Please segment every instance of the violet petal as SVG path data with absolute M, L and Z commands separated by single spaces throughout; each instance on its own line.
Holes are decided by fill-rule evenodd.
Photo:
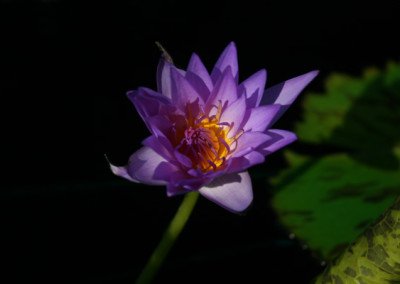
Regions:
M 224 175 L 215 179 L 210 183 L 206 186 L 202 187 L 199 191 L 204 197 L 208 199 L 226 209 L 232 212 L 241 212 L 245 210 L 251 203 L 253 199 L 253 195 L 251 181 L 250 177 L 247 171 L 242 172 Z
M 237 50 L 235 45 L 232 41 L 224 50 L 218 60 L 213 69 L 211 73 L 211 77 L 214 83 L 216 83 L 219 79 L 222 74 L 223 74 L 227 67 L 231 68 L 232 75 L 235 80 L 236 84 L 238 81 L 238 69 Z
M 261 99 L 264 92 L 265 85 L 266 83 L 267 73 L 265 69 L 262 69 L 251 76 L 244 81 L 239 85 L 239 90 L 238 92 L 240 96 L 241 94 L 245 92 L 247 96 L 247 108 L 253 108 L 259 105 Z
M 197 75 L 203 81 L 205 85 L 208 89 L 210 92 L 213 88 L 213 84 L 210 76 L 207 70 L 201 60 L 197 54 L 193 53 L 191 57 L 188 65 L 187 72 L 191 72 Z M 186 78 L 187 76 L 189 74 L 186 74 Z
M 157 69 L 156 79 L 157 81 L 157 88 L 158 92 L 169 98 L 171 98 L 171 69 L 177 70 L 183 76 L 185 76 L 185 71 L 177 68 L 172 64 L 166 61 L 162 58 L 159 62 Z
M 150 148 L 145 146 L 141 148 L 133 154 L 130 157 L 128 165 L 125 166 L 125 170 L 123 170 L 119 167 L 112 166 L 113 173 L 120 176 L 128 179 L 146 184 L 153 185 L 163 185 L 168 184 L 164 181 L 154 179 L 153 175 L 157 167 L 166 160 L 159 155 Z
M 273 105 L 266 105 L 250 109 L 249 112 L 249 117 L 246 123 L 244 124 L 243 129 L 245 131 L 255 131 L 264 132 L 270 125 L 272 121 L 278 112 L 281 106 L 277 104 Z
M 193 87 L 179 72 L 174 69 L 171 69 L 172 85 L 172 89 L 171 95 L 173 104 L 183 111 L 184 111 L 188 102 L 193 102 L 199 100 L 200 105 L 205 103 L 202 98 Z
M 236 157 L 240 156 L 240 152 L 244 151 L 250 148 L 254 148 L 253 149 L 257 148 L 267 142 L 271 139 L 271 136 L 261 132 L 245 132 L 238 138 L 237 143 L 233 143 L 231 146 L 231 149 L 233 146 L 234 150 L 231 156 Z
M 267 89 L 264 93 L 263 97 L 261 100 L 260 105 L 281 104 L 282 106 L 278 113 L 275 117 L 271 123 L 271 125 L 275 123 L 283 114 L 289 107 L 297 97 L 304 88 L 318 75 L 319 71 L 312 71 L 294 78 L 288 80 L 272 87 Z
M 209 108 L 213 105 L 217 107 L 220 102 L 224 105 L 228 100 L 228 104 L 231 103 L 237 99 L 237 86 L 231 73 L 229 65 L 218 80 L 215 85 L 213 90 L 210 95 L 205 105 Z
M 116 166 L 110 163 L 109 164 L 110 168 L 112 172 L 116 175 L 124 178 L 133 182 L 139 183 L 141 182 L 135 179 L 131 176 L 129 174 L 126 166 Z
M 156 115 L 158 114 L 161 106 L 164 105 L 168 105 L 172 102 L 167 98 L 156 92 L 150 89 L 142 87 L 135 91 L 131 91 L 127 92 L 127 96 L 131 101 L 142 118 L 144 120 L 146 117 Z
M 235 158 L 231 158 L 229 161 L 229 164 L 227 172 L 230 173 L 238 172 L 243 171 L 252 166 L 258 164 L 263 163 L 265 160 L 265 156 L 260 153 L 256 151 L 252 151 L 246 155 Z
M 228 106 L 226 110 L 222 112 L 222 114 L 220 120 L 222 122 L 226 122 L 230 124 L 231 124 L 231 128 L 228 134 L 228 138 L 234 137 L 240 129 L 240 127 L 242 124 L 243 118 L 245 117 L 246 111 L 246 100 L 245 96 L 242 96 Z
M 169 140 L 164 137 L 160 135 L 157 137 L 153 135 L 152 135 L 143 140 L 142 143 L 143 145 L 148 147 L 152 149 L 157 153 L 162 156 L 165 160 L 169 161 L 173 161 L 175 159 L 173 155 L 173 148 Z
M 169 183 L 175 183 L 175 180 L 182 180 L 190 178 L 191 177 L 184 172 L 177 166 L 169 162 L 164 162 L 159 163 L 161 164 L 155 169 L 154 175 L 153 175 L 155 179 L 166 181 Z
M 175 185 L 170 183 L 167 186 L 167 196 L 170 197 L 175 195 L 184 194 L 188 192 L 188 190 L 183 187 L 179 185 Z
M 261 145 L 255 149 L 264 155 L 268 155 L 291 143 L 297 139 L 297 137 L 295 133 L 283 130 L 277 129 L 270 129 L 265 132 L 265 134 L 266 134 L 272 138 Z

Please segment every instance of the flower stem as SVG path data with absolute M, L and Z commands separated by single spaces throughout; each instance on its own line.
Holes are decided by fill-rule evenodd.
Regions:
M 197 201 L 199 194 L 198 192 L 192 192 L 187 194 L 186 194 L 182 202 L 175 215 L 171 221 L 160 242 L 154 251 L 135 283 L 138 284 L 143 284 L 150 283 L 156 274 L 182 230 L 190 216 Z

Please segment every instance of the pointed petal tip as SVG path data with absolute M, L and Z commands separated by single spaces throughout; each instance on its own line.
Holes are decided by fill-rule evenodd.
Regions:
M 136 95 L 138 91 L 136 90 L 130 90 L 126 92 L 126 96 L 130 99 L 134 98 Z
M 265 156 L 277 151 L 278 150 L 287 145 L 297 140 L 297 135 L 294 133 L 289 131 L 278 129 L 270 129 L 264 132 L 272 138 L 265 143 L 265 144 L 258 147 L 257 151 L 258 151 Z
M 124 178 L 128 180 L 136 183 L 140 183 L 140 182 L 132 177 L 128 172 L 126 167 L 122 166 L 123 167 L 113 165 L 109 162 L 107 156 L 106 158 L 108 163 L 111 170 L 114 175 Z
M 235 79 L 236 83 L 238 82 L 238 64 L 237 51 L 236 46 L 234 42 L 230 42 L 223 51 L 219 58 L 218 59 L 211 73 L 211 77 L 214 83 L 215 83 L 227 67 L 230 66 L 232 70 L 232 73 Z
M 202 61 L 201 60 L 198 54 L 194 52 L 191 54 L 191 57 L 189 61 L 189 65 L 191 61 L 195 60 L 196 61 L 200 61 L 198 60 Z
M 227 47 L 231 48 L 235 48 L 236 50 L 236 45 L 234 41 L 232 41 L 228 43 Z
M 320 72 L 320 70 L 315 70 L 311 71 L 305 74 L 305 75 L 309 75 L 310 79 L 310 81 L 314 79 Z

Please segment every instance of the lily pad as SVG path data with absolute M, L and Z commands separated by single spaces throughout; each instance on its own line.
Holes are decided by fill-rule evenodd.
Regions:
M 302 122 L 298 123 L 295 131 L 298 135 L 299 141 L 317 145 L 331 146 L 356 155 L 352 156 L 373 167 L 394 168 L 399 165 L 393 154 L 393 149 L 400 146 L 400 64 L 390 63 L 383 72 L 373 68 L 367 69 L 362 77 L 358 78 L 342 74 L 334 74 L 328 77 L 325 86 L 326 91 L 323 95 L 315 93 L 307 95 L 304 102 L 304 118 Z M 358 152 L 368 152 L 373 154 L 357 156 Z
M 320 257 L 329 260 L 338 254 L 364 230 L 400 193 L 400 66 L 392 63 L 387 66 L 386 70 L 368 69 L 361 78 L 340 74 L 331 75 L 326 81 L 326 92 L 322 94 L 308 94 L 304 102 L 304 120 L 298 124 L 295 131 L 300 139 L 297 143 L 310 146 L 297 148 L 303 150 L 302 154 L 286 151 L 285 154 L 290 166 L 272 181 L 275 192 L 272 203 L 282 223 Z M 316 151 L 303 151 L 315 147 L 334 150 L 322 156 Z
M 316 279 L 315 284 L 330 283 L 346 283 L 350 284 L 363 283 L 378 283 L 383 284 L 400 283 L 400 248 L 399 244 L 400 238 L 400 196 L 377 220 L 377 221 L 372 225 L 343 252 L 331 265 L 327 267 L 323 273 Z
M 332 257 L 360 234 L 400 193 L 400 170 L 391 171 L 381 170 L 372 168 L 352 159 L 345 153 L 326 156 L 320 159 L 308 159 L 281 175 L 275 182 L 277 192 L 273 199 L 273 204 L 281 220 L 287 227 L 293 233 L 321 257 L 328 260 Z M 291 153 L 292 160 L 295 155 Z

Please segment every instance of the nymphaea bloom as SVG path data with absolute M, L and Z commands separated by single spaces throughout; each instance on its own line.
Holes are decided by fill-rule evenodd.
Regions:
M 142 87 L 127 94 L 152 135 L 142 142 L 143 146 L 130 157 L 128 165 L 121 167 L 110 165 L 113 173 L 131 181 L 152 185 L 166 185 L 168 196 L 195 191 L 226 209 L 233 212 L 241 212 L 251 204 L 253 197 L 251 179 L 246 169 L 265 160 L 265 156 L 294 141 L 297 137 L 293 132 L 270 128 L 282 115 L 308 83 L 317 75 L 318 71 L 313 71 L 286 81 L 264 91 L 266 80 L 266 70 L 260 70 L 239 84 L 236 45 L 232 42 L 226 48 L 209 74 L 199 57 L 193 53 L 186 71 L 176 68 L 166 56 L 161 58 L 157 71 L 157 91 Z

